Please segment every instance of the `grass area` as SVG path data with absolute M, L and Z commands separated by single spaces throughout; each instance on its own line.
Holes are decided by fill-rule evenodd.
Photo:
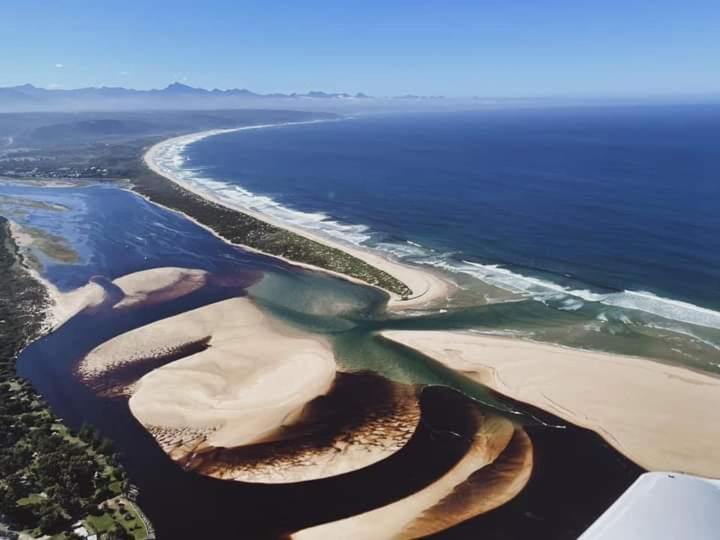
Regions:
M 22 498 L 18 500 L 16 504 L 19 506 L 26 506 L 41 503 L 47 498 L 40 494 L 32 494 Z
M 106 513 L 99 516 L 90 516 L 85 519 L 84 522 L 88 527 L 91 530 L 96 533 L 105 532 L 111 529 L 114 525 L 116 523 L 111 513 Z
M 106 511 L 100 516 L 89 516 L 82 521 L 88 530 L 94 533 L 99 534 L 105 533 L 122 528 L 136 540 L 145 540 L 148 535 L 144 522 L 139 513 L 134 503 L 123 497 L 116 497 L 105 502 L 102 506 Z
M 0 469 L 0 515 L 4 524 L 14 531 L 22 531 L 35 537 L 56 535 L 55 538 L 71 538 L 72 525 L 89 514 L 97 514 L 98 505 L 125 492 L 128 486 L 126 472 L 119 463 L 109 440 L 100 436 L 91 426 L 83 426 L 77 434 L 70 431 L 50 410 L 48 405 L 29 383 L 16 375 L 15 361 L 20 350 L 43 331 L 43 312 L 40 308 L 47 303 L 47 292 L 27 271 L 11 235 L 7 222 L 0 216 L 0 273 L 3 277 L 3 286 L 0 292 L 0 320 L 6 323 L 0 341 Z M 145 538 L 145 528 L 137 512 L 124 509 L 122 517 L 117 508 L 117 521 L 122 529 L 133 529 L 128 537 Z
M 91 534 L 95 534 L 101 537 L 113 531 L 116 535 L 121 528 L 127 534 L 127 538 L 132 538 L 136 540 L 147 540 L 149 535 L 142 518 L 135 504 L 126 498 L 118 496 L 108 500 L 101 504 L 102 513 L 98 515 L 90 515 L 81 520 L 81 525 Z M 62 533 L 51 537 L 51 540 L 69 540 L 69 533 Z

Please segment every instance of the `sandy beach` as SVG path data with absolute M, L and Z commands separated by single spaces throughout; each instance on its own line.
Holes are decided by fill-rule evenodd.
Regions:
M 386 291 L 390 296 L 388 308 L 394 310 L 402 310 L 424 308 L 445 302 L 455 285 L 437 273 L 404 264 L 362 247 L 348 243 L 344 243 L 283 223 L 279 223 L 268 216 L 252 209 L 239 206 L 234 206 L 204 190 L 199 189 L 180 178 L 167 168 L 162 166 L 158 157 L 168 149 L 180 145 L 186 145 L 214 135 L 242 130 L 272 127 L 272 125 L 261 125 L 233 129 L 217 130 L 210 130 L 168 139 L 154 145 L 144 154 L 144 160 L 149 169 L 179 185 L 184 189 L 213 202 L 275 226 L 292 232 L 303 237 L 345 252 L 383 271 L 401 281 L 412 290 L 412 295 L 405 300 L 391 291 Z M 293 264 L 336 275 L 349 280 L 362 283 L 357 279 L 321 268 L 284 259 Z M 205 229 L 212 230 L 207 227 L 192 219 Z
M 50 306 L 48 310 L 46 326 L 48 330 L 54 330 L 58 328 L 85 308 L 100 305 L 106 298 L 106 293 L 101 286 L 93 282 L 89 282 L 84 286 L 74 290 L 65 292 L 61 291 L 52 283 L 43 277 L 36 267 L 27 263 L 25 267 L 30 274 L 45 287 L 50 301 Z M 22 226 L 13 221 L 9 221 L 10 229 L 14 240 L 23 253 L 27 253 L 33 246 L 35 240 Z
M 720 422 L 716 414 L 720 406 L 720 378 L 641 358 L 575 349 L 515 339 L 447 331 L 386 331 L 382 336 L 417 350 L 501 393 L 550 412 L 568 421 L 595 431 L 620 452 L 647 469 L 682 472 L 720 479 Z

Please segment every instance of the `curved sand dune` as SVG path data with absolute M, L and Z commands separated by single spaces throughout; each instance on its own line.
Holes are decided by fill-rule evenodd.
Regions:
M 116 337 L 92 351 L 80 364 L 78 371 L 88 377 L 98 378 L 117 369 L 141 360 L 165 355 L 170 351 L 207 339 L 207 346 L 200 352 L 172 362 L 150 372 L 136 383 L 129 405 L 132 413 L 142 424 L 172 430 L 187 429 L 209 433 L 206 443 L 215 446 L 235 446 L 253 442 L 275 429 L 310 400 L 326 392 L 334 378 L 335 364 L 332 353 L 325 341 L 289 333 L 289 328 L 278 329 L 246 298 L 234 298 L 180 314 L 131 331 Z
M 686 472 L 720 479 L 720 421 L 716 415 L 720 405 L 720 378 L 641 358 L 589 351 L 519 340 L 446 331 L 385 331 L 382 336 L 420 351 L 509 397 L 531 404 L 598 433 L 623 454 L 647 469 Z
M 469 476 L 466 481 L 460 484 L 448 495 L 438 503 L 424 512 L 402 530 L 400 538 L 416 538 L 428 536 L 444 530 L 497 508 L 507 503 L 522 491 L 530 479 L 533 467 L 533 449 L 531 439 L 523 429 L 516 429 L 510 442 L 500 456 L 490 465 L 480 468 Z
M 333 540 L 339 538 L 350 538 L 354 540 L 405 539 L 415 538 L 441 531 L 504 504 L 520 492 L 528 481 L 532 467 L 532 446 L 528 437 L 521 429 L 516 430 L 510 421 L 498 416 L 482 414 L 476 405 L 468 400 L 467 409 L 469 414 L 475 417 L 476 430 L 467 452 L 451 469 L 431 484 L 410 495 L 392 503 L 370 511 L 343 519 L 302 530 L 292 535 L 293 540 Z M 481 476 L 483 471 L 493 468 L 498 463 L 497 469 Z M 477 498 L 465 496 L 476 492 L 481 497 Z
M 421 418 L 417 393 L 414 387 L 395 383 L 375 374 L 365 372 L 361 373 L 337 373 L 331 390 L 325 395 L 310 402 L 295 421 L 255 444 L 231 448 L 211 448 L 203 443 L 181 461 L 185 468 L 216 478 L 249 482 L 284 483 L 331 477 L 360 469 L 381 461 L 403 448 L 413 435 Z
M 325 340 L 307 336 L 265 316 L 248 298 L 234 298 L 177 315 L 122 334 L 95 348 L 78 365 L 77 372 L 83 381 L 102 395 L 131 395 L 129 406 L 134 416 L 153 434 L 164 450 L 184 467 L 214 477 L 251 482 L 295 482 L 337 475 L 373 464 L 395 453 L 411 438 L 420 416 L 415 387 L 397 384 L 372 374 L 337 374 L 333 354 Z

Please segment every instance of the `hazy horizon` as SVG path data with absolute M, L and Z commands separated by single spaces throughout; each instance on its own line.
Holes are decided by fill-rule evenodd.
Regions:
M 470 93 L 453 95 L 435 94 L 427 94 L 419 92 L 409 92 L 402 94 L 372 94 L 361 89 L 350 88 L 329 90 L 319 86 L 313 86 L 299 89 L 291 88 L 285 91 L 267 92 L 262 92 L 251 86 L 228 86 L 224 87 L 215 85 L 205 86 L 191 84 L 175 80 L 171 80 L 158 86 L 146 87 L 141 87 L 129 85 L 115 85 L 100 83 L 94 86 L 45 86 L 28 82 L 10 85 L 0 85 L 0 89 L 20 89 L 24 87 L 31 87 L 38 90 L 51 91 L 107 90 L 120 89 L 141 92 L 158 92 L 170 89 L 175 86 L 182 86 L 209 92 L 225 92 L 241 90 L 246 90 L 259 96 L 304 96 L 315 93 L 325 93 L 329 95 L 346 95 L 350 97 L 366 97 L 379 99 L 405 97 L 438 98 L 452 100 L 487 99 L 508 100 L 529 99 L 540 100 L 605 100 L 628 99 L 644 100 L 667 99 L 691 97 L 712 98 L 720 98 L 720 90 L 710 91 L 700 91 L 637 93 L 595 94 L 590 93 L 577 95 L 557 93 L 539 94 L 474 94 Z
M 316 90 L 388 96 L 409 94 L 450 96 L 598 98 L 720 94 L 720 41 L 720 4 L 708 1 L 694 2 L 691 9 L 680 3 L 668 0 L 646 5 L 612 1 L 590 6 L 564 1 L 547 4 L 510 4 L 494 1 L 477 3 L 419 4 L 402 1 L 388 5 L 372 2 L 355 7 L 320 1 L 271 9 L 265 3 L 218 0 L 202 4 L 160 1 L 128 9 L 128 2 L 109 1 L 96 5 L 75 1 L 45 5 L 40 18 L 33 2 L 7 2 L 0 25 L 3 53 L 0 63 L 0 88 L 28 83 L 45 88 L 125 87 L 141 89 L 162 88 L 175 81 L 202 88 L 248 88 L 259 93 L 300 93 Z

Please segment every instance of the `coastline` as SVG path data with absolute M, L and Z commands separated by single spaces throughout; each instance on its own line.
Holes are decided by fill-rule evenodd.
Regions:
M 508 397 L 536 406 L 568 421 L 596 432 L 621 453 L 647 469 L 681 472 L 720 479 L 719 447 L 720 437 L 715 412 L 720 406 L 720 378 L 644 358 L 571 348 L 525 340 L 473 334 L 456 331 L 381 331 L 384 338 L 419 351 Z
M 61 326 L 84 309 L 90 307 L 97 306 L 105 300 L 106 296 L 105 290 L 99 285 L 93 282 L 89 282 L 82 287 L 66 292 L 61 291 L 35 268 L 25 263 L 24 267 L 31 277 L 42 285 L 47 296 L 48 302 L 44 307 L 45 317 L 41 335 L 55 330 Z M 31 235 L 25 232 L 20 224 L 12 220 L 8 220 L 10 232 L 18 247 L 24 255 L 31 247 L 34 241 Z
M 74 530 L 80 522 L 85 526 L 94 518 L 129 531 L 135 520 L 121 520 L 120 514 L 108 506 L 109 502 L 125 496 L 131 497 L 126 468 L 118 462 L 112 446 L 107 439 L 102 445 L 99 433 L 90 427 L 79 430 L 70 428 L 49 404 L 30 380 L 18 374 L 16 359 L 25 348 L 48 333 L 54 313 L 51 294 L 55 291 L 28 262 L 23 244 L 29 240 L 14 222 L 0 215 L 0 265 L 3 270 L 4 286 L 0 306 L 0 319 L 3 324 L 0 345 L 0 381 L 4 389 L 0 418 L 0 431 L 8 435 L 18 433 L 19 437 L 6 437 L 0 445 L 2 487 L 6 488 L 11 478 L 28 486 L 28 491 L 23 497 L 27 502 L 8 500 L 15 505 L 6 504 L 0 525 L 2 531 L 18 534 L 20 538 L 44 537 Z M 146 530 L 138 538 L 155 538 L 151 524 L 141 509 L 134 504 L 134 514 Z M 32 446 L 44 449 L 25 458 L 17 459 L 17 448 Z M 53 517 L 49 525 L 46 519 L 47 515 Z M 71 466 L 81 462 L 83 467 Z M 59 496 L 47 497 L 50 492 Z M 81 491 L 90 495 L 80 496 Z
M 252 126 L 220 130 L 207 130 L 164 140 L 150 147 L 143 156 L 143 162 L 150 171 L 174 184 L 178 187 L 204 200 L 247 216 L 278 229 L 289 232 L 302 238 L 344 253 L 392 277 L 411 291 L 408 295 L 403 295 L 385 286 L 367 281 L 346 273 L 340 272 L 314 264 L 310 264 L 253 247 L 246 244 L 225 238 L 211 227 L 201 222 L 195 217 L 169 206 L 167 208 L 182 213 L 191 220 L 224 240 L 256 252 L 279 258 L 291 264 L 331 274 L 354 282 L 379 288 L 390 295 L 388 309 L 397 311 L 409 309 L 425 308 L 445 302 L 454 288 L 454 284 L 435 273 L 399 262 L 365 248 L 339 242 L 284 223 L 280 223 L 261 213 L 250 209 L 231 206 L 227 202 L 195 188 L 158 164 L 157 157 L 168 145 L 187 144 L 215 135 L 249 129 L 259 129 L 293 124 L 294 123 Z M 154 203 L 164 205 L 142 193 L 139 193 Z M 318 121 L 302 122 L 313 123 Z

